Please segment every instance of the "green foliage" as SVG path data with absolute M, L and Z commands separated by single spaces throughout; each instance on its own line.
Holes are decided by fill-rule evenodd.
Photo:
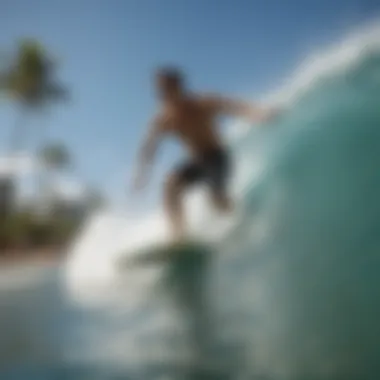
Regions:
M 1 225 L 0 232 L 2 246 L 9 246 L 18 247 L 22 246 L 27 243 L 28 237 L 28 232 L 30 224 L 31 224 L 29 215 L 22 213 L 12 214 L 5 219 L 1 221 Z
M 44 146 L 39 153 L 39 159 L 46 167 L 58 170 L 65 168 L 69 166 L 71 162 L 70 154 L 66 146 L 60 143 L 56 143 Z
M 25 133 L 26 111 L 37 110 L 51 102 L 66 100 L 69 95 L 68 89 L 56 79 L 57 65 L 51 58 L 47 51 L 38 41 L 31 39 L 23 39 L 17 46 L 15 54 L 4 64 L 5 60 L 0 57 L 0 91 L 8 98 L 16 101 L 20 106 L 20 121 L 14 125 L 10 146 L 11 154 L 21 147 Z M 82 210 L 68 210 L 63 208 L 62 212 L 53 212 L 44 219 L 38 218 L 33 212 L 23 211 L 14 211 L 1 218 L 0 214 L 0 252 L 4 252 L 1 248 L 36 248 L 54 245 L 62 246 L 70 241 L 82 221 Z M 55 143 L 45 146 L 38 154 L 38 158 L 43 165 L 41 173 L 46 175 L 41 177 L 41 194 L 52 196 L 45 202 L 51 201 L 53 206 L 58 200 L 54 198 L 54 190 L 50 180 L 54 172 L 62 171 L 72 165 L 72 160 L 69 150 L 62 143 Z M 83 214 L 96 210 L 104 205 L 104 198 L 96 191 L 90 191 L 87 200 L 87 204 L 83 205 Z M 14 184 L 15 178 L 9 180 Z M 46 189 L 42 188 L 46 185 Z
M 0 83 L 2 90 L 6 92 L 10 97 L 14 98 L 24 104 L 31 106 L 39 106 L 51 100 L 62 100 L 67 98 L 68 94 L 67 89 L 54 78 L 56 69 L 56 66 L 48 55 L 46 51 L 39 42 L 31 39 L 20 40 L 17 51 L 11 62 L 0 74 Z
M 19 212 L 13 214 L 5 220 L 2 220 L 0 224 L 0 248 L 3 250 L 7 248 L 18 249 L 36 249 L 51 246 L 63 246 L 69 242 L 79 227 L 79 221 L 59 216 L 52 218 L 42 220 L 35 217 L 32 213 L 24 212 Z

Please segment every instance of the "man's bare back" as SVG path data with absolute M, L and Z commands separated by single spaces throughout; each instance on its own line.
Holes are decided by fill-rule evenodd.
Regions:
M 146 168 L 152 161 L 159 141 L 164 137 L 169 135 L 176 136 L 190 153 L 189 159 L 182 163 L 169 175 L 165 185 L 165 206 L 175 240 L 182 239 L 185 233 L 182 205 L 182 195 L 190 186 L 203 181 L 207 183 L 210 187 L 213 203 L 221 211 L 231 210 L 232 203 L 228 195 L 227 187 L 230 171 L 230 162 L 229 153 L 225 148 L 217 128 L 217 117 L 222 116 L 233 116 L 243 118 L 250 122 L 264 121 L 274 114 L 271 110 L 267 110 L 247 103 L 218 96 L 198 96 L 190 94 L 186 91 L 181 74 L 175 70 L 163 70 L 156 76 L 156 86 L 161 102 L 161 108 L 158 114 L 154 119 L 148 134 L 141 149 L 140 164 L 135 184 L 139 188 L 148 179 L 144 176 L 147 172 Z

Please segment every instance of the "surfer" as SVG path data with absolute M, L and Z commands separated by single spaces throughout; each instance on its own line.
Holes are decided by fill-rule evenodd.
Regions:
M 146 185 L 149 175 L 149 171 L 158 145 L 162 138 L 169 135 L 177 137 L 187 149 L 190 157 L 176 168 L 167 178 L 164 190 L 164 203 L 174 240 L 178 241 L 183 239 L 185 235 L 185 224 L 182 203 L 183 194 L 190 186 L 204 181 L 210 186 L 212 202 L 218 210 L 227 212 L 233 209 L 233 203 L 227 192 L 227 184 L 230 173 L 230 159 L 229 154 L 216 128 L 217 118 L 221 116 L 231 116 L 243 118 L 250 122 L 261 122 L 266 121 L 277 113 L 273 110 L 264 108 L 238 100 L 229 99 L 218 95 L 204 95 L 190 93 L 187 88 L 183 74 L 175 68 L 164 68 L 158 70 L 155 77 L 155 84 L 160 103 L 159 109 L 151 124 L 149 131 L 139 153 L 138 165 L 134 185 L 135 190 L 141 189 Z

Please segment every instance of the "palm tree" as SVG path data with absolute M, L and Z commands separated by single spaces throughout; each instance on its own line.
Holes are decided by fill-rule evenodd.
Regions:
M 20 108 L 20 117 L 14 126 L 10 143 L 10 151 L 13 154 L 22 147 L 22 140 L 24 136 L 25 117 L 28 112 L 35 111 L 40 111 L 52 102 L 67 99 L 68 95 L 67 89 L 55 79 L 56 65 L 49 57 L 44 48 L 37 41 L 31 40 L 22 40 L 19 45 L 16 54 L 0 75 L 0 82 L 1 88 L 10 98 L 18 103 Z
M 60 143 L 53 143 L 43 147 L 39 153 L 39 157 L 41 161 L 47 168 L 55 170 L 60 170 L 68 168 L 71 164 L 71 157 L 69 152 L 67 148 L 64 144 Z
M 17 102 L 20 111 L 10 137 L 8 156 L 14 157 L 22 147 L 25 134 L 26 116 L 32 112 L 40 111 L 50 104 L 54 101 L 62 101 L 68 97 L 68 92 L 66 88 L 55 79 L 56 65 L 48 56 L 44 48 L 35 40 L 28 39 L 20 42 L 14 55 L 0 72 L 0 89 L 11 99 Z M 2 179 L 10 185 L 3 187 L 15 189 L 15 173 L 9 178 Z

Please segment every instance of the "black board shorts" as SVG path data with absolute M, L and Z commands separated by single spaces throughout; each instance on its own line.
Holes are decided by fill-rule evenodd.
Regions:
M 193 185 L 203 181 L 208 184 L 214 192 L 219 193 L 225 192 L 230 172 L 230 158 L 228 153 L 225 149 L 219 148 L 208 151 L 200 157 L 186 161 L 178 167 L 175 171 L 176 176 L 180 179 L 181 183 L 185 185 Z

